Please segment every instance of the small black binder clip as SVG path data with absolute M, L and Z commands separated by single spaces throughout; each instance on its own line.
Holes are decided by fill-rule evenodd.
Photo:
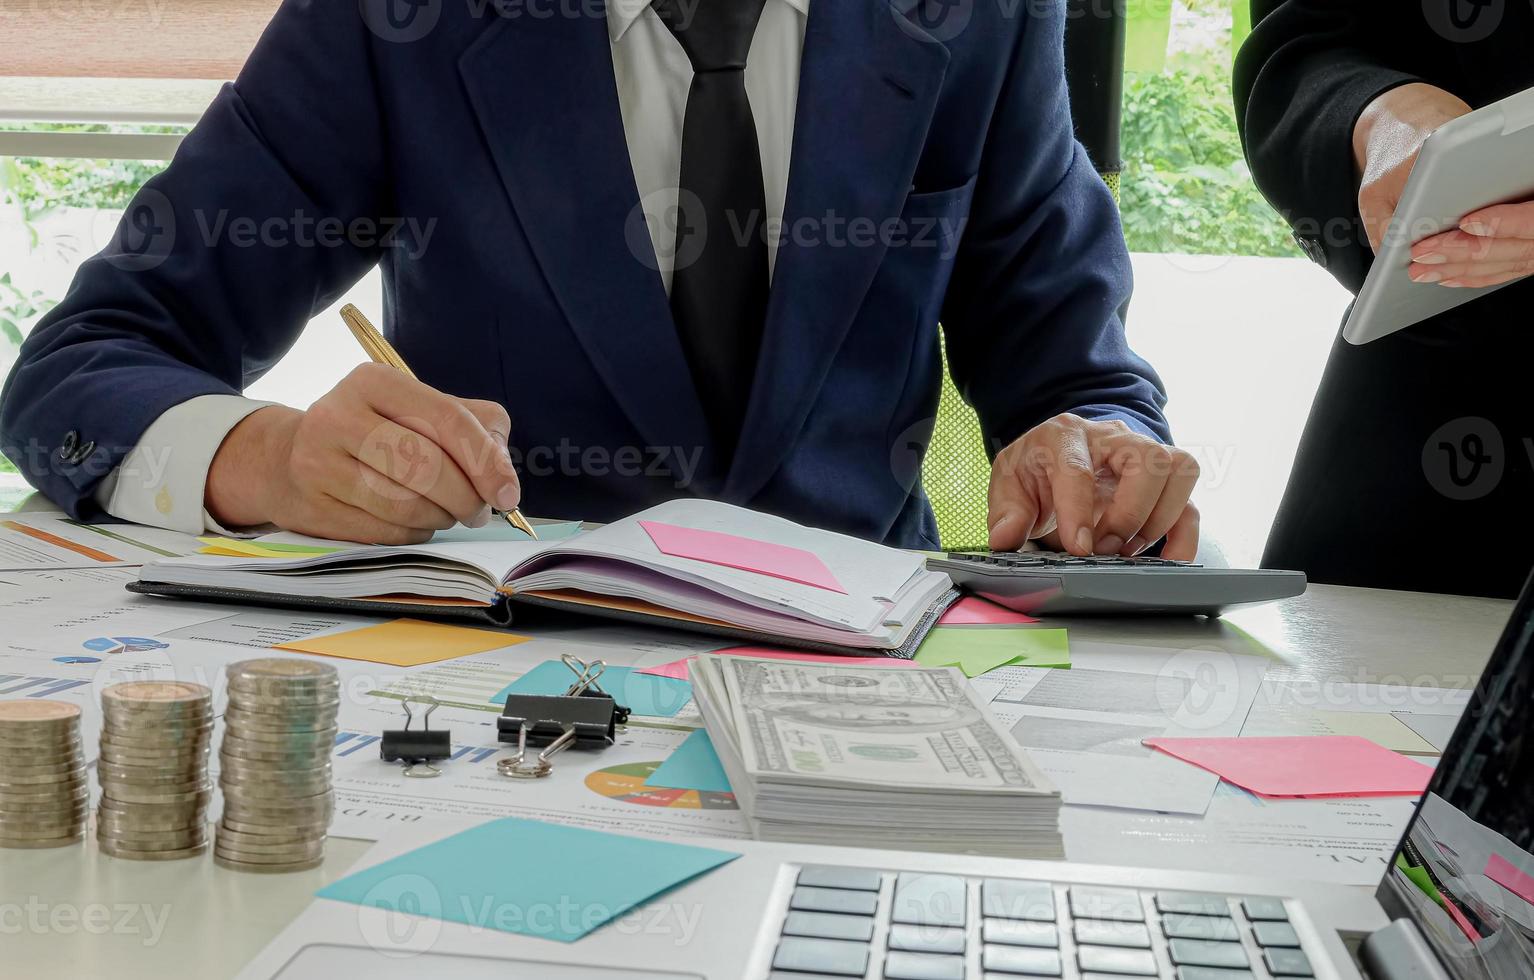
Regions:
M 384 730 L 380 746 L 380 755 L 383 761 L 402 763 L 406 777 L 435 777 L 442 773 L 430 763 L 447 759 L 452 755 L 449 729 L 430 730 L 429 717 L 439 704 L 436 698 L 428 695 L 416 695 L 404 699 L 402 703 L 406 717 L 406 726 L 399 730 Z M 421 717 L 422 729 L 412 729 L 416 717 L 411 709 L 412 701 L 428 705 Z
M 517 778 L 536 778 L 547 776 L 552 770 L 551 757 L 567 748 L 602 749 L 614 743 L 617 726 L 627 722 L 631 712 L 600 687 L 598 680 L 606 665 L 600 660 L 587 663 L 565 654 L 560 660 L 574 673 L 575 680 L 563 695 L 507 695 L 502 716 L 497 720 L 498 740 L 517 745 L 516 755 L 498 761 L 497 768 L 501 775 Z M 528 747 L 543 747 L 542 751 L 531 762 L 527 758 Z

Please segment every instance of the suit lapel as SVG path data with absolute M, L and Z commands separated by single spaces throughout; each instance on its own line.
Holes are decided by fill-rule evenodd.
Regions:
M 901 214 L 948 62 L 948 50 L 904 17 L 909 0 L 812 0 L 806 28 L 782 239 L 779 245 L 761 355 L 740 445 L 724 488 L 727 499 L 745 502 L 755 495 L 777 469 L 799 434 L 886 250 L 883 246 L 859 247 L 827 244 L 830 216 L 839 221 L 870 217 L 877 224 Z M 790 232 L 801 225 L 813 229 L 814 241 Z
M 459 69 L 501 179 L 542 271 L 571 326 L 616 400 L 650 445 L 703 449 L 699 474 L 714 474 L 713 454 L 701 406 L 680 345 L 660 276 L 653 266 L 653 248 L 640 206 L 615 88 L 609 37 L 602 16 L 500 19 L 460 58 Z

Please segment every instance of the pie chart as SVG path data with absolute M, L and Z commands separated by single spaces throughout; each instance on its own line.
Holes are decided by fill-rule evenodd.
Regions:
M 739 810 L 734 793 L 655 787 L 646 786 L 645 782 L 662 763 L 658 760 L 654 762 L 629 763 L 596 770 L 585 778 L 587 788 L 607 798 L 637 805 L 694 810 Z

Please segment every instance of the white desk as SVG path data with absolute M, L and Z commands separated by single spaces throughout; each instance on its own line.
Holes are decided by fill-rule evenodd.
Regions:
M 93 844 L 53 851 L 0 851 L 0 972 L 7 978 L 83 977 L 122 980 L 211 980 L 232 975 L 308 902 L 315 889 L 342 875 L 369 845 L 363 841 L 331 840 L 325 866 L 310 872 L 279 876 L 240 875 L 216 867 L 209 858 L 147 865 L 100 857 Z M 1194 620 L 1123 621 L 1087 620 L 1065 622 L 1074 637 L 1169 647 L 1204 646 L 1252 653 L 1250 643 L 1232 623 L 1274 651 L 1278 658 L 1269 675 L 1312 681 L 1395 683 L 1454 688 L 1470 688 L 1493 646 L 1512 604 L 1502 601 L 1313 586 L 1304 597 L 1232 615 L 1229 623 Z M 147 905 L 163 923 L 163 932 L 153 936 L 141 909 Z M 118 923 L 131 907 L 132 919 Z

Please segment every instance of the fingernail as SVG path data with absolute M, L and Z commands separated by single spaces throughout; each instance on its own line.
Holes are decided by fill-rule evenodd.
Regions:
M 503 511 L 509 511 L 514 509 L 518 506 L 520 499 L 519 489 L 515 486 L 509 484 L 502 487 L 497 493 L 495 503 L 497 508 Z
M 1092 531 L 1089 528 L 1083 527 L 1078 529 L 1076 537 L 1076 542 L 1078 550 L 1084 555 L 1092 553 L 1094 543 Z
M 481 528 L 487 526 L 491 519 L 491 511 L 489 507 L 483 507 L 465 525 L 472 528 Z
M 1460 288 L 1466 286 L 1465 282 L 1459 279 L 1450 279 L 1442 282 L 1440 285 L 1451 288 Z
M 1113 555 L 1118 553 L 1124 544 L 1123 538 L 1115 534 L 1109 534 L 1095 542 L 1094 549 L 1100 555 Z
M 1148 541 L 1143 537 L 1136 535 L 1123 550 L 1120 554 L 1130 557 L 1137 556 L 1148 548 L 1152 542 Z
M 1436 283 L 1443 280 L 1443 273 L 1431 270 L 1412 268 L 1409 272 L 1410 277 L 1414 282 L 1423 283 Z
M 1487 225 L 1478 221 L 1469 221 L 1461 224 L 1460 229 L 1468 234 L 1483 237 L 1488 237 L 1492 235 L 1492 229 Z
M 1443 264 L 1447 262 L 1447 257 L 1441 253 L 1435 252 L 1427 252 L 1420 255 L 1413 256 L 1412 261 L 1417 264 L 1430 265 Z

